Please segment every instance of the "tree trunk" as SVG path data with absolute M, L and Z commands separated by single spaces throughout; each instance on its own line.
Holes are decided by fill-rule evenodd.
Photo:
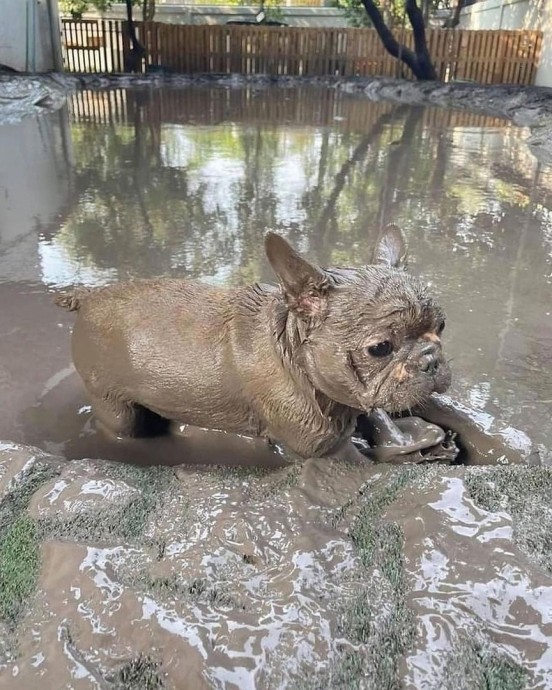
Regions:
M 425 35 L 425 25 L 422 13 L 418 7 L 415 0 L 406 0 L 405 5 L 406 12 L 413 29 L 415 50 L 413 51 L 398 42 L 386 24 L 380 11 L 373 0 L 361 0 L 386 50 L 394 57 L 404 62 L 411 70 L 418 80 L 436 80 L 437 76 L 428 51 Z
M 465 0 L 457 0 L 457 3 L 454 9 L 452 16 L 447 19 L 443 24 L 443 28 L 454 28 L 459 25 L 461 11 L 465 3 Z
M 437 75 L 430 56 L 427 45 L 425 31 L 425 24 L 423 15 L 417 4 L 416 0 L 406 0 L 405 7 L 407 15 L 413 30 L 415 49 L 415 53 L 418 64 L 419 73 L 415 76 L 421 80 L 437 80 Z
M 155 11 L 156 8 L 155 4 L 155 0 L 142 0 L 142 18 L 144 22 L 151 21 L 154 19 Z
M 137 39 L 133 17 L 132 0 L 125 0 L 126 6 L 128 31 L 131 47 L 130 52 L 125 61 L 124 68 L 126 72 L 141 72 L 142 60 L 146 53 L 144 48 Z

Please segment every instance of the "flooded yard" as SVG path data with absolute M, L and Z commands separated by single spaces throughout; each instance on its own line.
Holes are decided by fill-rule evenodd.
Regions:
M 124 279 L 164 275 L 199 278 L 219 285 L 275 280 L 264 257 L 262 237 L 269 228 L 283 234 L 322 265 L 359 265 L 368 260 L 380 223 L 395 222 L 402 228 L 408 243 L 411 270 L 431 283 L 448 315 L 446 345 L 453 362 L 453 395 L 476 409 L 495 415 L 526 431 L 536 443 L 552 444 L 549 416 L 552 349 L 552 170 L 539 165 L 523 142 L 523 131 L 499 120 L 460 112 L 389 105 L 322 89 L 205 89 L 191 89 L 82 92 L 74 96 L 69 110 L 1 129 L 0 187 L 4 198 L 1 221 L 0 294 L 3 322 L 0 400 L 9 402 L 0 421 L 0 437 L 28 443 L 71 457 L 111 454 L 94 432 L 80 382 L 70 367 L 69 334 L 73 318 L 52 307 L 49 290 L 78 283 L 96 285 Z M 174 462 L 187 461 L 178 446 Z
M 0 127 L 0 439 L 10 440 L 0 445 L 0 688 L 88 688 L 252 689 L 399 688 L 519 690 L 552 686 L 552 551 L 550 547 L 552 470 L 548 467 L 479 468 L 356 466 L 320 459 L 296 463 L 255 443 L 242 444 L 198 431 L 168 438 L 115 443 L 97 432 L 83 387 L 71 363 L 70 340 L 73 316 L 53 307 L 53 291 L 77 283 L 96 285 L 149 276 L 193 277 L 224 286 L 274 280 L 264 254 L 264 232 L 276 230 L 320 265 L 360 265 L 368 261 L 380 225 L 396 222 L 408 241 L 410 270 L 430 283 L 447 313 L 446 348 L 453 361 L 452 396 L 478 411 L 483 426 L 494 416 L 522 431 L 546 451 L 552 447 L 552 169 L 538 163 L 525 143 L 526 131 L 499 119 L 449 110 L 397 105 L 325 88 L 228 88 L 208 87 L 80 91 L 58 112 Z

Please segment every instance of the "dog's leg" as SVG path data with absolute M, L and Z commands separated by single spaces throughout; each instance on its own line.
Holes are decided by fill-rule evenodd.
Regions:
M 487 414 L 483 414 L 445 395 L 434 394 L 417 412 L 423 419 L 452 431 L 458 434 L 458 444 L 464 452 L 463 463 L 470 465 L 482 465 L 499 463 L 512 464 L 540 464 L 541 460 L 539 452 L 526 434 L 503 423 Z
M 139 405 L 108 393 L 104 396 L 90 395 L 92 411 L 100 426 L 117 437 L 140 437 L 156 435 L 162 433 L 167 430 L 169 422 Z
M 340 446 L 335 450 L 328 454 L 329 457 L 336 458 L 341 461 L 355 465 L 362 465 L 373 464 L 373 459 L 368 455 L 363 454 L 351 441 L 347 441 Z

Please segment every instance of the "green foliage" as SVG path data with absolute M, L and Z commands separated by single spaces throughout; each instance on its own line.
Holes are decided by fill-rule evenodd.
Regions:
M 100 11 L 104 11 L 110 8 L 111 4 L 111 0 L 59 0 L 59 5 L 60 11 L 64 14 L 70 14 L 73 18 L 78 19 L 86 12 L 91 9 L 96 9 Z
M 365 10 L 361 0 L 335 0 L 334 5 L 344 11 L 351 25 L 356 27 L 371 26 L 371 22 Z M 405 18 L 405 4 L 404 0 L 376 0 L 376 3 L 379 7 L 387 24 L 390 28 L 396 26 L 400 26 L 403 22 Z
M 280 0 L 269 0 L 264 3 L 263 7 L 265 14 L 265 19 L 272 21 L 283 21 L 284 17 L 282 8 Z
M 112 5 L 114 0 L 59 0 L 59 9 L 62 14 L 69 15 L 75 19 L 80 19 L 83 14 L 91 10 L 96 10 L 102 12 L 109 10 Z M 145 3 L 151 13 L 151 1 L 149 4 L 143 0 L 133 0 L 133 5 L 137 6 L 141 6 Z M 119 1 L 124 2 L 124 0 Z
M 376 3 L 380 9 L 386 23 L 390 28 L 402 26 L 406 22 L 406 28 L 410 28 L 405 12 L 405 0 L 376 0 Z M 357 27 L 370 26 L 371 23 L 362 4 L 362 0 L 334 0 L 334 5 L 344 11 L 351 25 Z M 428 0 L 425 4 L 423 0 L 418 0 L 418 3 L 425 12 L 427 7 L 427 12 L 431 12 L 437 9 L 449 8 L 451 3 L 450 0 Z

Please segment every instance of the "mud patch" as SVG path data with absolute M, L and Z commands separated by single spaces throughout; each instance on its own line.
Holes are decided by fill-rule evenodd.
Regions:
M 530 559 L 552 573 L 552 512 L 550 508 L 550 497 L 552 493 L 552 470 L 547 467 L 532 468 L 526 467 L 508 467 L 498 474 L 484 472 L 476 473 L 468 472 L 466 476 L 466 484 L 470 497 L 477 505 L 485 510 L 493 512 L 507 511 L 513 518 L 513 538 L 516 544 Z
M 550 562 L 529 552 L 521 526 L 534 517 L 521 506 L 536 496 L 535 509 L 552 513 L 548 470 L 536 467 L 453 468 L 441 466 L 355 466 L 319 459 L 276 470 L 135 468 L 102 461 L 75 461 L 62 467 L 44 457 L 41 462 L 56 470 L 29 485 L 22 499 L 10 495 L 10 530 L 2 533 L 2 554 L 17 553 L 23 574 L 1 569 L 18 603 L 1 628 L 0 664 L 11 688 L 45 687 L 112 688 L 306 688 L 507 688 L 542 687 L 552 682 L 552 663 L 548 642 L 552 633 L 552 577 L 537 564 Z M 0 468 L 22 457 L 23 447 L 3 449 Z M 539 553 L 550 557 L 550 547 L 542 540 Z
M 65 104 L 67 96 L 74 89 L 62 79 L 57 80 L 55 75 L 47 76 L 26 76 L 0 75 L 0 124 L 14 124 L 29 116 L 34 116 L 57 110 Z

